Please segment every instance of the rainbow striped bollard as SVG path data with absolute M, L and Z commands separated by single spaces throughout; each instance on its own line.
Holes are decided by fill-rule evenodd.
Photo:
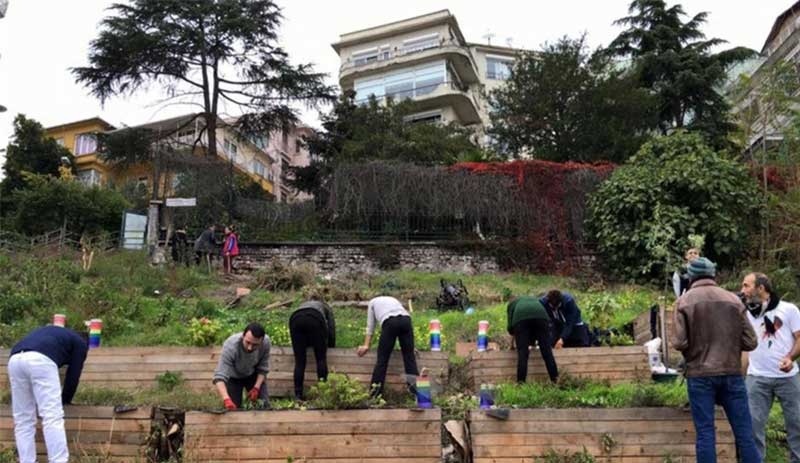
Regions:
M 441 325 L 439 319 L 434 319 L 429 322 L 430 343 L 431 351 L 441 351 Z
M 478 326 L 477 349 L 478 352 L 483 352 L 487 350 L 488 344 L 488 337 L 489 321 L 485 320 L 480 320 Z
M 494 404 L 494 386 L 490 384 L 481 384 L 479 394 L 479 407 L 482 409 L 490 409 Z
M 433 406 L 432 402 L 431 387 L 430 381 L 428 376 L 418 376 L 416 382 L 417 407 L 425 409 L 426 408 L 432 408 Z
M 102 327 L 102 319 L 91 319 L 89 326 L 89 348 L 92 349 L 100 347 Z

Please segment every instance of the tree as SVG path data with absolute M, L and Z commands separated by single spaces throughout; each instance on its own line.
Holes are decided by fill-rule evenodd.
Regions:
M 635 88 L 632 77 L 625 74 L 600 50 L 589 54 L 584 36 L 577 39 L 565 37 L 553 44 L 544 44 L 539 52 L 525 53 L 517 60 L 507 84 L 490 93 L 492 127 L 488 130 L 502 151 L 516 154 L 530 153 L 537 158 L 555 161 L 594 161 L 601 160 L 622 162 L 635 152 L 648 137 L 648 133 L 656 127 L 654 100 L 647 91 Z
M 618 19 L 614 24 L 627 27 L 609 44 L 609 54 L 630 59 L 640 87 L 654 92 L 658 99 L 658 116 L 659 126 L 663 134 L 682 128 L 698 131 L 706 135 L 714 147 L 727 146 L 727 136 L 734 128 L 728 116 L 729 105 L 717 90 L 727 77 L 727 70 L 733 65 L 755 54 L 754 50 L 738 47 L 712 54 L 710 50 L 726 42 L 718 38 L 706 39 L 701 29 L 708 16 L 705 12 L 699 13 L 687 21 L 682 20 L 686 14 L 682 6 L 677 4 L 667 9 L 665 0 L 633 0 L 629 7 L 629 16 Z
M 491 155 L 480 148 L 472 141 L 473 131 L 456 124 L 409 122 L 407 117 L 419 111 L 416 103 L 409 100 L 395 102 L 389 98 L 384 105 L 373 98 L 366 104 L 355 104 L 354 94 L 350 93 L 342 97 L 328 114 L 322 116 L 322 130 L 317 130 L 305 140 L 312 158 L 308 167 L 292 168 L 290 182 L 296 189 L 314 194 L 318 201 L 324 201 L 325 183 L 336 166 L 346 163 L 361 163 L 369 161 L 400 161 L 421 165 L 448 165 L 460 161 L 488 159 Z
M 121 194 L 112 190 L 85 186 L 79 182 L 61 179 L 47 175 L 25 174 L 27 185 L 25 189 L 14 190 L 12 201 L 18 206 L 12 217 L 12 223 L 18 232 L 29 235 L 41 234 L 66 225 L 69 229 L 80 233 L 87 232 L 91 234 L 103 231 L 110 232 L 118 231 L 122 213 L 128 204 Z
M 7 146 L 6 161 L 3 168 L 5 176 L 2 182 L 2 192 L 4 196 L 16 189 L 24 188 L 26 184 L 24 173 L 28 173 L 59 176 L 59 168 L 63 165 L 72 166 L 74 158 L 70 151 L 45 134 L 44 129 L 40 123 L 19 113 L 14 120 L 14 130 L 13 141 Z
M 796 165 L 796 137 L 798 112 L 794 109 L 800 101 L 800 76 L 793 63 L 780 60 L 768 66 L 754 76 L 741 75 L 735 85 L 733 91 L 733 99 L 739 110 L 736 114 L 736 119 L 739 124 L 739 143 L 747 151 L 754 161 L 761 161 L 761 184 L 765 200 L 769 200 L 768 171 L 772 151 L 768 145 L 768 136 L 777 132 L 783 134 L 784 142 L 774 154 L 777 159 L 787 165 Z M 760 256 L 764 260 L 769 234 L 770 222 L 768 214 L 763 216 Z M 750 145 L 752 138 L 756 135 L 760 136 L 761 141 L 758 154 Z M 760 127 L 757 133 L 753 130 Z
M 288 55 L 277 43 L 277 31 L 282 19 L 280 10 L 272 0 L 134 0 L 128 4 L 115 4 L 110 7 L 112 14 L 102 21 L 98 37 L 90 43 L 89 66 L 71 69 L 77 81 L 85 85 L 103 102 L 114 96 L 131 94 L 152 83 L 164 85 L 167 96 L 161 103 L 178 104 L 192 104 L 200 107 L 208 142 L 208 154 L 213 157 L 217 152 L 216 129 L 219 114 L 231 112 L 225 108 L 230 105 L 243 113 L 236 123 L 237 130 L 246 134 L 266 133 L 297 121 L 291 103 L 301 101 L 312 106 L 332 98 L 332 89 L 323 83 L 324 74 L 315 73 L 309 63 L 296 66 L 289 63 Z
M 673 269 L 666 267 L 664 255 L 681 256 L 689 244 L 689 235 L 698 234 L 706 236 L 706 255 L 727 265 L 746 251 L 750 233 L 757 225 L 761 211 L 757 184 L 743 164 L 721 155 L 706 144 L 700 134 L 679 131 L 669 136 L 659 137 L 644 145 L 637 154 L 612 174 L 589 199 L 589 216 L 587 227 L 607 265 L 621 277 L 638 279 L 666 277 Z

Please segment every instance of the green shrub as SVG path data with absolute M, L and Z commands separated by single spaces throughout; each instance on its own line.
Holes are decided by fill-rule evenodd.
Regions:
M 175 372 L 167 371 L 164 373 L 156 376 L 156 380 L 158 389 L 162 391 L 169 392 L 173 391 L 177 387 L 183 386 L 184 382 L 185 381 L 181 372 Z
M 705 254 L 724 265 L 731 262 L 747 249 L 749 234 L 757 224 L 760 212 L 759 195 L 756 183 L 743 164 L 724 157 L 707 146 L 698 134 L 679 132 L 672 135 L 658 138 L 646 144 L 627 163 L 616 170 L 589 199 L 588 229 L 606 263 L 619 277 L 639 279 L 664 279 L 679 262 L 689 244 L 689 235 L 704 235 L 706 240 Z
M 524 408 L 542 408 L 546 407 L 557 408 L 588 407 L 597 408 L 652 407 L 677 407 L 685 405 L 688 400 L 685 386 L 678 384 L 621 384 L 612 386 L 607 384 L 562 379 L 559 385 L 532 383 L 518 385 L 506 384 L 498 386 L 495 396 L 495 402 L 500 405 Z
M 214 344 L 218 338 L 222 328 L 220 322 L 203 317 L 201 318 L 196 318 L 191 320 L 190 324 L 189 331 L 193 345 L 198 346 L 208 346 Z
M 327 381 L 322 381 L 311 387 L 309 394 L 310 403 L 313 408 L 337 410 L 342 409 L 360 409 L 381 406 L 385 403 L 382 398 L 372 398 L 368 389 L 358 381 L 351 379 L 345 374 L 332 373 L 328 376 Z

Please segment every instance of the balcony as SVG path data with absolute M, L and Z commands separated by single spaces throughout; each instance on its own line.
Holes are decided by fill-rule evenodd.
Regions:
M 352 87 L 354 79 L 367 75 L 386 71 L 390 67 L 404 67 L 426 61 L 436 57 L 447 59 L 465 84 L 479 83 L 479 75 L 473 58 L 468 48 L 453 39 L 442 39 L 437 41 L 415 44 L 394 48 L 390 50 L 380 50 L 373 55 L 361 57 L 354 59 L 350 57 L 340 65 L 340 85 L 344 88 Z
M 422 111 L 436 109 L 451 106 L 455 111 L 460 123 L 468 125 L 482 122 L 478 111 L 479 105 L 472 94 L 455 82 L 447 81 L 439 83 L 387 94 L 376 98 L 379 102 L 391 98 L 397 101 L 412 99 L 417 103 L 418 110 Z M 370 100 L 370 96 L 356 100 L 356 103 L 364 103 Z

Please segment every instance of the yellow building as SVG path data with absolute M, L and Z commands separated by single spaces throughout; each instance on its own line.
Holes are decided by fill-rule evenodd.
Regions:
M 108 183 L 111 179 L 110 167 L 98 159 L 96 134 L 116 129 L 113 125 L 98 117 L 92 118 L 51 127 L 45 129 L 46 134 L 71 151 L 75 158 L 75 168 L 78 180 L 91 185 L 100 185 Z
M 128 182 L 139 182 L 151 188 L 151 166 L 145 165 L 132 166 L 124 169 L 115 168 L 103 162 L 97 155 L 97 133 L 121 130 L 97 117 L 90 119 L 69 123 L 45 129 L 45 133 L 69 149 L 74 154 L 78 179 L 89 185 L 121 185 Z M 267 146 L 268 142 L 267 137 L 242 137 L 225 121 L 219 120 L 216 132 L 218 156 L 231 162 L 236 171 L 246 175 L 269 193 L 275 195 L 275 182 L 280 170 L 279 159 L 274 155 L 268 154 Z M 194 114 L 181 116 L 136 126 L 131 128 L 144 129 L 156 132 L 161 142 L 184 148 L 194 146 L 196 153 L 201 154 L 208 142 L 207 134 L 202 129 L 205 122 L 201 116 Z M 163 176 L 162 191 L 170 191 L 174 185 L 174 176 Z

